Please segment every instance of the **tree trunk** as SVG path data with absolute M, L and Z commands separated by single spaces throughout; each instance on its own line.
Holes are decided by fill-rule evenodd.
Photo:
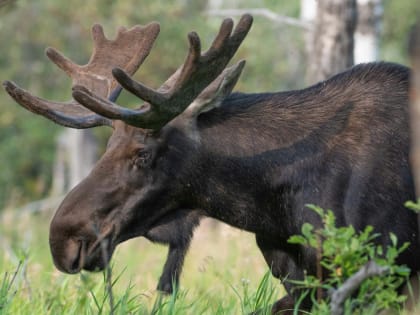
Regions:
M 54 165 L 53 175 L 52 194 L 57 195 L 64 194 L 86 177 L 95 164 L 97 157 L 97 146 L 96 141 L 91 130 L 86 130 L 66 129 L 59 137 L 57 141 L 56 158 Z
M 315 24 L 313 29 L 311 54 L 309 56 L 308 61 L 309 67 L 308 72 L 309 82 L 314 83 L 323 80 L 352 66 L 354 62 L 353 54 L 354 42 L 353 37 L 357 19 L 357 15 L 356 0 L 318 0 L 317 14 L 315 20 Z
M 313 25 L 315 24 L 315 20 L 317 15 L 317 4 L 316 0 L 301 0 L 300 5 L 300 20 L 312 26 L 303 34 L 305 43 L 306 63 L 308 65 L 311 65 L 311 63 L 315 62 L 313 58 L 314 38 L 315 34 Z M 305 85 L 314 84 L 314 79 L 310 78 L 311 74 L 310 75 L 311 68 L 308 66 L 306 72 Z
M 68 137 L 70 142 L 69 145 L 69 152 L 70 156 L 69 165 L 69 185 L 71 189 L 87 176 L 92 168 L 96 161 L 97 146 L 93 135 L 92 130 L 84 130 L 68 129 L 69 136 Z
M 357 0 L 358 21 L 354 37 L 354 58 L 355 64 L 374 61 L 378 59 L 379 51 L 379 40 L 381 25 L 380 26 L 383 13 L 383 6 L 381 0 Z
M 66 133 L 62 131 L 57 138 L 56 142 L 55 157 L 53 166 L 52 181 L 51 195 L 56 196 L 64 194 L 68 190 L 67 177 L 68 177 L 67 170 L 67 164 Z

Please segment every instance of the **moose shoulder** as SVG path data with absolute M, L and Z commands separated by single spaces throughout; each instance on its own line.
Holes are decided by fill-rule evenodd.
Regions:
M 378 241 L 387 245 L 391 231 L 397 236 L 399 242 L 410 242 L 410 246 L 399 258 L 399 263 L 408 265 L 413 272 L 420 270 L 420 256 L 416 215 L 404 207 L 404 202 L 414 198 L 413 180 L 409 164 L 408 87 L 409 69 L 389 62 L 360 65 L 309 88 L 297 91 L 255 94 L 231 93 L 244 67 L 244 60 L 229 68 L 225 68 L 251 26 L 251 16 L 244 15 L 232 33 L 232 22 L 226 19 L 208 52 L 201 53 L 199 39 L 194 33 L 189 35 L 190 50 L 185 62 L 157 91 L 153 90 L 130 78 L 131 72 L 119 64 L 109 65 L 115 78 L 121 86 L 147 102 L 139 110 L 130 110 L 115 104 L 112 94 L 100 94 L 93 85 L 76 83 L 73 88 L 73 97 L 81 109 L 76 118 L 57 105 L 52 112 L 50 103 L 42 102 L 9 82 L 5 89 L 23 106 L 50 118 L 74 127 L 92 127 L 99 124 L 111 125 L 114 129 L 107 150 L 88 177 L 69 193 L 57 211 L 51 223 L 50 238 L 51 251 L 57 267 L 66 272 L 104 268 L 118 243 L 137 236 L 147 236 L 158 241 L 171 242 L 186 235 L 186 241 L 176 242 L 184 247 L 173 265 L 180 266 L 194 228 L 201 216 L 209 216 L 255 234 L 257 243 L 274 275 L 281 279 L 302 279 L 304 271 L 315 275 L 316 265 L 315 253 L 286 242 L 291 235 L 298 234 L 304 221 L 318 226 L 322 223 L 305 205 L 309 203 L 332 209 L 340 225 L 353 225 L 357 230 L 371 224 L 380 235 Z M 289 295 L 276 303 L 275 310 L 292 308 L 294 299 L 291 282 L 284 282 Z M 106 240 L 108 257 L 104 260 L 97 244 Z M 186 222 L 177 233 L 172 229 L 180 225 L 173 222 Z

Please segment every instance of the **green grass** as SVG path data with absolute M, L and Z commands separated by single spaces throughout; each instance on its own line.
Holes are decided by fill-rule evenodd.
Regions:
M 109 270 L 101 273 L 83 273 L 76 275 L 67 275 L 60 272 L 53 266 L 48 244 L 48 232 L 51 213 L 45 213 L 34 215 L 9 211 L 0 213 L 0 314 L 87 314 L 110 314 L 114 315 L 133 314 L 173 315 L 196 314 L 249 314 L 258 309 L 258 315 L 270 314 L 270 306 L 284 294 L 283 287 L 271 275 L 257 246 L 253 235 L 222 225 L 212 226 L 209 222 L 199 227 L 195 234 L 192 246 L 186 258 L 180 286 L 176 292 L 168 297 L 155 291 L 168 248 L 151 243 L 143 238 L 134 239 L 120 245 L 116 251 Z M 399 312 L 405 315 L 420 314 L 420 306 L 414 312 Z
M 256 246 L 254 237 L 247 233 L 222 226 L 211 228 L 208 224 L 198 229 L 189 253 L 186 259 L 180 287 L 172 296 L 163 296 L 154 290 L 166 256 L 166 248 L 149 242 L 141 238 L 132 240 L 120 245 L 115 254 L 111 266 L 110 278 L 104 273 L 82 273 L 78 275 L 65 275 L 56 270 L 52 263 L 48 245 L 48 227 L 51 214 L 28 215 L 5 211 L 0 217 L 0 314 L 157 314 L 248 314 L 255 310 L 261 310 L 260 314 L 269 314 L 270 304 L 282 296 L 283 290 L 278 281 L 271 276 L 263 259 Z

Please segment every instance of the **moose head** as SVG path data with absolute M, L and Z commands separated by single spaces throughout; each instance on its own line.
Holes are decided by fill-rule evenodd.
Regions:
M 73 83 L 72 100 L 64 103 L 48 101 L 37 97 L 8 81 L 4 82 L 5 89 L 20 105 L 57 123 L 70 128 L 89 128 L 106 125 L 114 128 L 106 150 L 89 175 L 67 195 L 53 217 L 50 228 L 50 246 L 54 262 L 57 268 L 66 273 L 76 273 L 83 269 L 90 270 L 101 270 L 107 265 L 117 244 L 134 237 L 146 235 L 154 227 L 184 207 L 188 198 L 193 198 L 188 184 L 183 180 L 194 162 L 187 157 L 187 152 L 193 150 L 200 140 L 195 125 L 200 114 L 218 106 L 232 90 L 246 62 L 241 61 L 231 67 L 225 68 L 252 26 L 252 16 L 244 15 L 234 30 L 231 18 L 224 20 L 210 48 L 202 54 L 200 40 L 195 32 L 188 33 L 189 51 L 185 61 L 171 77 L 156 91 L 130 78 L 146 58 L 159 32 L 159 24 L 154 23 L 129 29 L 121 28 L 115 40 L 106 39 L 101 25 L 94 25 L 92 29 L 94 48 L 89 64 L 83 66 L 77 65 L 52 48 L 47 49 L 46 55 L 72 78 Z M 138 109 L 133 110 L 121 107 L 114 103 L 121 89 L 120 85 L 146 102 Z

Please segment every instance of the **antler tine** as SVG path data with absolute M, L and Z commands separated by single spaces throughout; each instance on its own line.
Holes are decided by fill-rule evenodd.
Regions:
M 224 19 L 220 27 L 220 29 L 216 37 L 213 41 L 208 51 L 213 51 L 219 49 L 224 45 L 226 44 L 226 42 L 229 38 L 232 32 L 234 24 L 232 19 L 228 18 Z
M 82 86 L 73 86 L 73 97 L 80 103 L 84 106 L 95 112 L 99 114 L 110 118 L 124 121 L 129 124 L 134 125 L 140 121 L 149 129 L 154 129 L 158 126 L 148 123 L 149 119 L 151 113 L 156 113 L 149 110 L 150 105 L 147 104 L 141 108 L 136 110 L 132 110 L 118 105 L 106 99 L 100 97 L 86 88 Z
M 99 23 L 92 26 L 91 34 L 94 45 L 92 54 L 88 64 L 81 66 L 75 64 L 53 49 L 47 49 L 47 56 L 70 76 L 73 81 L 73 86 L 80 85 L 84 85 L 96 93 L 102 96 L 108 96 L 117 87 L 117 83 L 113 78 L 112 73 L 112 69 L 119 66 L 132 75 L 139 67 L 148 55 L 159 32 L 160 28 L 158 23 L 151 23 L 145 26 L 138 25 L 128 30 L 124 27 L 120 27 L 115 40 L 111 40 L 107 39 L 104 33 L 103 28 Z
M 224 69 L 224 70 L 209 86 L 204 89 L 196 99 L 207 100 L 211 99 L 212 100 L 217 99 L 221 97 L 223 98 L 230 94 L 238 81 L 246 62 L 245 60 L 241 60 L 235 64 L 230 67 Z
M 92 28 L 92 37 L 94 45 L 92 54 L 88 64 L 82 66 L 74 63 L 52 47 L 46 50 L 47 57 L 67 74 L 72 80 L 73 86 L 80 85 L 85 86 L 98 95 L 105 98 L 109 98 L 115 101 L 119 94 L 121 88 L 112 76 L 113 67 L 119 67 L 131 75 L 138 69 L 150 52 L 160 30 L 159 24 L 151 23 L 145 26 L 137 25 L 130 29 L 119 28 L 117 36 L 114 40 L 110 40 L 105 37 L 102 26 L 96 23 Z M 101 125 L 112 125 L 110 120 L 99 115 L 82 106 L 73 100 L 66 102 L 52 102 L 39 98 L 20 88 L 14 83 L 7 81 L 3 85 L 8 93 L 21 105 L 32 112 L 39 114 L 59 124 L 73 128 L 89 128 Z
M 143 100 L 152 104 L 159 104 L 164 102 L 165 98 L 162 94 L 155 90 L 144 85 L 140 82 L 135 81 L 122 69 L 118 68 L 114 68 L 112 71 L 113 75 L 117 80 L 124 88 Z
M 245 60 L 240 60 L 239 62 L 230 67 L 224 69 L 224 71 L 208 86 L 202 91 L 199 95 L 187 108 L 181 115 L 185 115 L 190 119 L 196 117 L 200 114 L 210 110 L 219 106 L 222 102 L 232 91 L 238 80 L 243 69 L 245 65 Z
M 54 63 L 71 77 L 75 74 L 72 73 L 76 72 L 79 67 L 78 65 L 74 63 L 69 59 L 67 58 L 58 51 L 52 47 L 48 47 L 45 52 L 45 53 L 50 60 L 54 62 Z
M 19 87 L 14 83 L 10 81 L 4 81 L 3 85 L 8 94 L 18 102 L 21 106 L 34 113 L 45 117 L 60 125 L 71 128 L 82 129 L 105 125 L 111 126 L 112 122 L 108 119 L 98 115 L 94 114 L 74 101 L 60 103 L 56 103 L 45 100 L 32 95 L 31 93 Z
M 175 83 L 181 81 L 179 77 L 183 77 L 185 82 L 188 73 L 182 65 L 158 90 L 152 89 L 132 79 L 123 69 L 117 68 L 113 69 L 113 75 L 122 86 L 133 94 L 154 106 L 155 110 L 159 111 L 159 108 L 167 99 L 168 90 L 173 89 Z M 194 65 L 198 61 L 201 55 L 201 45 L 198 33 L 192 32 L 188 34 L 188 38 L 190 46 L 188 55 L 184 64 Z
M 156 111 L 150 111 L 150 104 L 147 104 L 143 107 L 137 110 L 133 110 L 122 107 L 110 101 L 97 96 L 81 85 L 73 88 L 73 97 L 85 106 L 93 111 L 113 119 L 123 120 L 129 124 L 147 126 L 148 129 L 156 129 L 160 127 L 160 122 L 155 119 Z M 189 119 L 196 117 L 201 113 L 209 110 L 220 105 L 223 99 L 229 95 L 237 82 L 242 71 L 245 65 L 245 60 L 241 60 L 236 64 L 226 69 L 210 84 L 206 87 L 184 112 Z
M 189 44 L 189 52 L 184 63 L 158 90 L 154 90 L 130 78 L 129 74 L 125 73 L 123 69 L 114 69 L 113 74 L 115 78 L 124 88 L 150 104 L 150 111 L 146 115 L 143 109 L 136 113 L 134 112 L 126 122 L 144 128 L 160 128 L 167 122 L 183 111 L 200 93 L 204 89 L 214 80 L 218 77 L 237 50 L 249 31 L 253 20 L 251 15 L 245 14 L 241 18 L 232 34 L 233 23 L 231 19 L 225 19 L 221 25 L 219 32 L 209 49 L 201 55 L 201 46 L 199 37 L 194 31 L 188 34 Z M 115 112 L 113 113 L 106 113 L 107 117 L 114 118 Z M 148 117 L 147 122 L 144 116 Z

